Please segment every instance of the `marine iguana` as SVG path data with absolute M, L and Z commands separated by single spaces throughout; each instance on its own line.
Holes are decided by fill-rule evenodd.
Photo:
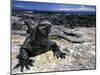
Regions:
M 25 40 L 20 48 L 20 51 L 16 58 L 20 61 L 17 62 L 19 63 L 15 65 L 14 68 L 14 69 L 20 67 L 21 67 L 20 70 L 22 73 L 24 68 L 24 66 L 27 70 L 30 69 L 30 66 L 33 66 L 33 61 L 34 60 L 30 59 L 30 57 L 34 57 L 41 54 L 46 52 L 52 50 L 53 54 L 54 52 L 54 56 L 56 56 L 58 58 L 64 59 L 66 54 L 60 51 L 59 48 L 56 43 L 48 38 L 49 32 L 50 34 L 52 24 L 49 22 L 44 21 L 46 22 L 42 22 L 36 26 L 35 27 L 29 24 L 28 20 L 23 21 L 25 22 L 25 23 L 28 27 L 27 34 L 28 32 L 28 34 Z

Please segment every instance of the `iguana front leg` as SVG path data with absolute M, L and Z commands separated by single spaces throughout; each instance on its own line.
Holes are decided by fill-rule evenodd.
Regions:
M 49 43 L 54 54 L 54 56 L 56 56 L 58 58 L 64 59 L 66 54 L 60 51 L 59 48 L 55 42 L 51 41 Z
M 23 72 L 24 66 L 28 71 L 30 69 L 29 66 L 33 66 L 32 62 L 34 61 L 30 59 L 29 60 L 29 56 L 27 51 L 25 50 L 27 49 L 21 48 L 20 51 L 19 56 L 18 54 L 16 58 L 19 60 L 18 64 L 15 65 L 14 68 L 15 69 L 19 67 L 20 67 L 20 71 Z

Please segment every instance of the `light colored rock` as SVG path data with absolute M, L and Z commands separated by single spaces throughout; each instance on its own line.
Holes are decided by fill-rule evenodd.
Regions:
M 55 58 L 57 57 L 53 57 L 53 55 L 52 51 L 47 52 L 38 56 L 31 58 L 35 60 L 34 65 L 34 67 L 31 67 L 31 70 L 28 70 L 24 69 L 24 73 L 28 73 L 33 72 L 31 73 L 40 72 L 44 72 L 59 71 L 63 71 L 67 70 L 65 71 L 74 70 L 79 70 L 94 69 L 96 68 L 96 61 L 95 56 L 96 58 L 95 51 L 95 28 L 78 28 L 76 32 L 76 29 L 71 29 L 75 33 L 81 33 L 82 35 L 83 36 L 79 38 L 82 38 L 86 41 L 83 43 L 71 43 L 63 39 L 51 39 L 57 43 L 61 50 L 62 51 L 66 53 L 66 58 L 62 60 L 60 59 Z M 24 40 L 26 36 L 21 36 L 17 34 L 12 34 L 12 73 L 22 73 L 18 70 L 21 68 L 15 69 L 13 70 L 14 65 L 17 64 L 18 60 L 15 58 L 19 52 L 19 49 Z M 69 30 L 70 32 L 70 28 Z

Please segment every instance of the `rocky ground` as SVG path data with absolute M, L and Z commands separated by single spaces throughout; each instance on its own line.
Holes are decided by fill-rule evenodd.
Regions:
M 81 27 L 83 28 L 66 29 L 67 31 L 71 31 L 77 34 L 79 34 L 82 36 L 78 39 L 85 41 L 82 43 L 74 43 L 67 41 L 63 39 L 50 39 L 56 42 L 60 47 L 61 51 L 65 52 L 66 54 L 66 58 L 62 60 L 63 59 L 58 59 L 55 57 L 53 57 L 53 55 L 52 51 L 50 51 L 46 53 L 40 55 L 32 58 L 33 59 L 35 60 L 34 65 L 34 67 L 31 67 L 31 70 L 28 70 L 24 69 L 24 73 L 28 73 L 43 72 L 60 71 L 78 70 L 84 70 L 95 69 L 96 67 L 96 50 L 95 46 L 96 48 L 95 35 L 96 35 L 95 31 L 95 27 L 88 28 L 86 27 Z M 21 45 L 25 39 L 26 36 L 24 34 L 24 36 L 17 34 L 12 34 L 12 72 L 13 74 L 17 73 L 21 73 L 20 71 L 20 67 L 16 69 L 13 70 L 14 64 L 15 66 L 18 62 L 18 61 L 15 57 L 18 55 L 19 51 L 19 49 Z M 70 37 L 68 37 L 72 40 L 74 39 Z

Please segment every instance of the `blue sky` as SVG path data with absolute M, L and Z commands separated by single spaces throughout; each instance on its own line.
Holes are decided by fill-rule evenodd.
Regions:
M 80 11 L 91 12 L 95 12 L 96 10 L 96 6 L 86 5 L 80 5 L 66 4 L 61 4 L 51 3 L 47 3 L 35 2 L 31 2 L 19 1 L 13 0 L 12 3 L 12 7 L 13 9 L 26 10 L 33 10 L 46 11 L 56 11 L 61 12 L 62 11 L 66 12 L 71 11 Z

